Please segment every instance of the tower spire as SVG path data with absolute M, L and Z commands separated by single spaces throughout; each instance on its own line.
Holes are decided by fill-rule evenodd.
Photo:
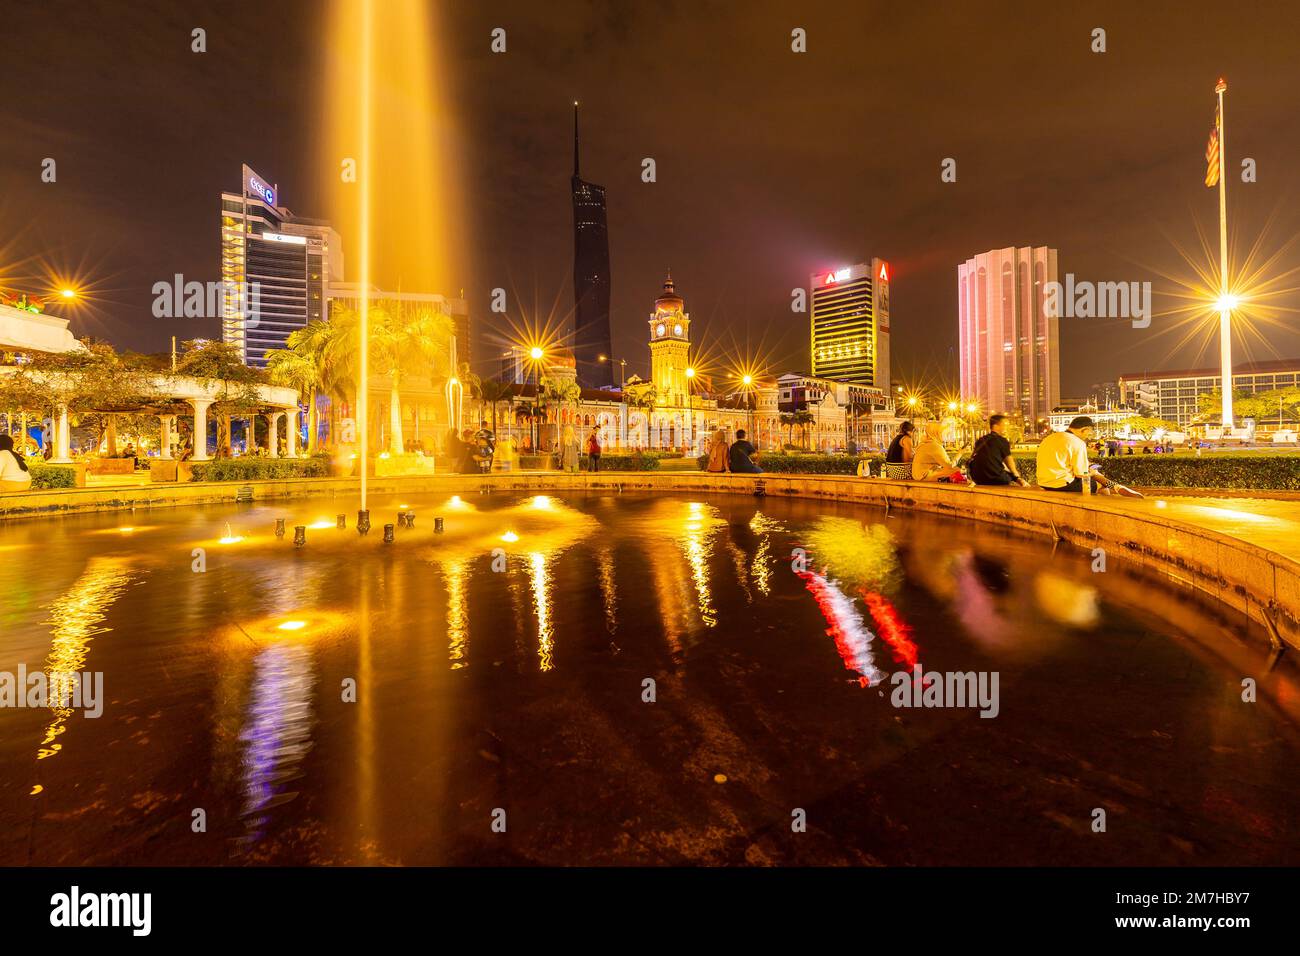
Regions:
M 579 178 L 579 138 L 578 115 L 578 101 L 574 100 L 574 169 L 573 174 L 574 178 Z

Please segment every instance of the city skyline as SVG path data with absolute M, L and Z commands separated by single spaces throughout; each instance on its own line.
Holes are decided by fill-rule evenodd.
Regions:
M 1300 183 L 1288 158 L 1300 144 L 1289 120 L 1300 99 L 1271 78 L 1287 55 L 1284 29 L 1261 38 L 1226 13 L 1165 23 L 1154 14 L 1104 6 L 1077 17 L 1027 16 L 1017 36 L 1001 37 L 964 10 L 947 11 L 941 28 L 913 14 L 881 21 L 822 5 L 798 11 L 761 3 L 740 24 L 708 11 L 673 30 L 678 13 L 604 12 L 576 3 L 562 26 L 519 4 L 491 10 L 449 9 L 440 33 L 459 125 L 447 148 L 464 155 L 466 215 L 460 259 L 435 287 L 379 271 L 379 284 L 466 298 L 488 341 L 478 355 L 494 355 L 503 324 L 488 308 L 490 290 L 507 289 L 509 312 L 572 324 L 572 251 L 560 238 L 573 221 L 562 183 L 569 160 L 566 114 L 576 98 L 591 119 L 584 149 L 608 189 L 611 242 L 613 356 L 644 372 L 639 304 L 668 267 L 692 291 L 696 318 L 726 353 L 761 361 L 766 372 L 809 371 L 805 315 L 791 312 L 790 295 L 811 273 L 880 255 L 894 268 L 893 374 L 898 381 L 954 382 L 959 331 L 951 269 L 982 249 L 1050 244 L 1080 277 L 1096 281 L 1153 281 L 1158 299 L 1154 325 L 1143 332 L 1120 320 L 1062 320 L 1062 394 L 1073 395 L 1126 369 L 1212 365 L 1214 321 L 1161 317 L 1178 285 L 1216 257 L 1186 254 L 1214 231 L 1213 198 L 1200 182 L 1213 79 L 1222 72 L 1234 84 L 1228 181 L 1238 262 L 1262 232 L 1266 254 L 1300 229 L 1283 201 Z M 134 90 L 91 80 L 132 20 L 88 18 L 67 40 L 78 53 L 39 80 L 15 63 L 13 78 L 32 92 L 1 107 L 18 143 L 0 161 L 0 215 L 15 224 L 4 244 L 0 283 L 21 288 L 43 281 L 44 270 L 85 275 L 95 288 L 89 303 L 71 312 L 74 329 L 136 349 L 163 350 L 173 336 L 220 335 L 218 321 L 154 320 L 148 312 L 151 284 L 179 273 L 202 280 L 220 279 L 211 228 L 211 195 L 228 188 L 231 163 L 245 162 L 287 186 L 286 205 L 337 224 L 349 249 L 350 232 L 322 185 L 338 168 L 315 135 L 321 104 L 282 95 L 321 67 L 295 22 L 321 16 L 306 4 L 287 3 L 269 11 L 242 4 L 162 17 Z M 619 63 L 583 61 L 584 37 L 625 39 L 653 23 L 674 33 L 679 69 L 659 73 L 648 91 L 635 79 L 650 50 Z M 236 136 L 216 149 L 183 135 L 248 108 L 264 118 L 274 136 Z M 1271 345 L 1239 328 L 1234 355 L 1246 362 L 1300 355 L 1294 322 L 1268 330 Z M 1033 64 L 1043 78 L 1010 109 L 967 89 L 1006 81 L 1008 60 Z M 972 83 L 952 84 L 906 53 L 915 49 L 963 51 Z M 753 52 L 731 78 L 719 77 L 707 53 L 723 42 Z M 229 89 L 214 100 L 210 84 L 164 84 L 168 70 L 193 71 L 198 81 L 218 68 Z M 829 119 L 816 155 L 797 148 L 821 102 Z M 14 14 L 15 33 L 38 35 L 53 14 L 32 8 Z M 210 61 L 190 52 L 184 18 L 207 24 Z M 877 58 L 859 69 L 848 55 L 854 38 L 875 35 Z M 489 53 L 487 38 L 499 19 L 513 40 L 502 55 Z M 1258 162 L 1259 182 L 1246 184 L 1235 174 L 1243 156 Z M 845 93 L 864 84 L 876 91 L 867 114 Z M 1108 51 L 1092 53 L 1089 33 L 1099 24 L 1107 30 Z M 60 159 L 58 183 L 41 182 L 41 160 Z M 790 51 L 790 29 L 807 30 L 807 54 Z M 114 238 L 129 226 L 149 239 L 126 246 Z M 271 40 L 283 47 L 271 62 L 257 59 Z M 655 182 L 641 180 L 645 158 L 655 159 Z M 946 158 L 955 159 L 955 182 L 942 181 Z M 267 39 L 247 35 L 255 13 Z M 747 117 L 746 101 L 763 103 L 761 117 Z M 1279 23 L 1296 14 L 1278 5 Z M 1274 271 L 1291 271 L 1292 253 Z

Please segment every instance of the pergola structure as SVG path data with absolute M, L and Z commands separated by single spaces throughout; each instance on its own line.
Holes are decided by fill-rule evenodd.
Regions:
M 165 461 L 172 458 L 171 445 L 177 419 L 187 405 L 193 417 L 195 444 L 192 461 L 208 460 L 206 441 L 209 408 L 221 399 L 225 386 L 221 381 L 203 380 L 189 376 L 157 373 L 147 379 L 155 397 L 137 407 L 98 409 L 107 412 L 155 412 L 161 423 L 161 456 Z M 20 352 L 62 353 L 83 350 L 82 346 L 68 330 L 68 321 L 51 315 L 33 313 L 0 305 L 0 348 Z M 292 388 L 258 384 L 255 391 L 269 425 L 268 451 L 271 457 L 278 457 L 279 419 L 286 418 L 286 453 L 290 458 L 298 455 L 298 391 Z M 67 406 L 55 406 L 53 420 L 53 453 L 50 463 L 70 463 L 70 430 Z M 16 374 L 19 369 L 0 367 L 0 374 Z

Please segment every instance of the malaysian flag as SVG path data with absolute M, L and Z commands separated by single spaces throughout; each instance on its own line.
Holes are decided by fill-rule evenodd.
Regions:
M 1218 184 L 1220 173 L 1220 140 L 1219 128 L 1221 120 L 1217 106 L 1216 113 L 1215 126 L 1212 128 L 1206 150 L 1207 169 L 1205 179 L 1206 187 L 1212 187 Z

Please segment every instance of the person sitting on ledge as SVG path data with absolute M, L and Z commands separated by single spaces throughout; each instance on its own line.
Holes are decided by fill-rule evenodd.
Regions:
M 926 435 L 918 446 L 912 461 L 911 476 L 913 480 L 924 481 L 938 481 L 952 475 L 956 469 L 943 446 L 942 439 L 942 425 L 938 422 L 928 422 L 926 426 Z
M 1011 451 L 1011 446 L 1005 435 L 1008 425 L 1008 418 L 1000 413 L 989 417 L 989 432 L 976 441 L 968 469 L 970 478 L 976 485 L 1005 486 L 1016 484 L 1022 487 L 1028 487 L 1028 483 L 1021 477 Z
M 32 478 L 26 460 L 16 451 L 13 437 L 3 433 L 0 437 L 0 491 L 22 491 L 31 488 Z
M 911 478 L 911 462 L 914 456 L 914 440 L 915 425 L 910 421 L 904 421 L 888 447 L 883 472 L 883 477 L 897 480 Z
M 730 472 L 735 473 L 747 473 L 758 474 L 763 472 L 753 460 L 757 455 L 757 450 L 753 444 L 746 440 L 746 433 L 744 429 L 736 429 L 736 440 L 730 447 L 728 455 Z
M 1092 438 L 1095 427 L 1093 420 L 1086 415 L 1073 418 L 1065 431 L 1049 433 L 1039 444 L 1036 460 L 1036 479 L 1040 488 L 1051 491 L 1082 493 L 1084 479 L 1109 490 L 1114 484 L 1089 465 L 1087 441 Z

